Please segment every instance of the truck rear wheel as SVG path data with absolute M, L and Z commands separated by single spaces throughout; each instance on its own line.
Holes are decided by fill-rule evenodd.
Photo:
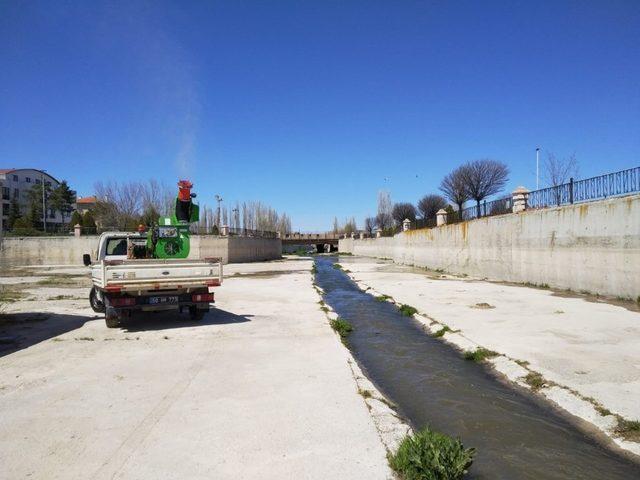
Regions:
M 191 320 L 197 321 L 201 321 L 204 317 L 204 316 L 208 311 L 208 309 L 199 309 L 195 306 L 190 306 L 189 309 L 189 313 Z
M 90 305 L 94 312 L 99 313 L 105 313 L 105 306 L 103 302 L 99 298 L 97 290 L 92 286 L 89 296 Z
M 115 309 L 111 307 L 107 307 L 105 317 L 106 326 L 109 328 L 116 328 L 120 326 L 120 317 L 118 313 Z

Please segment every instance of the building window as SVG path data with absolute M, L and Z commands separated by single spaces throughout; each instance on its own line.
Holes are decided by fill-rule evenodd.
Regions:
M 18 175 L 15 175 L 14 173 L 13 177 L 13 181 L 18 182 L 19 180 Z
M 26 179 L 25 177 L 26 183 L 31 183 L 31 179 L 30 177 L 26 177 Z
M 20 189 L 16 188 L 14 190 L 14 198 L 17 199 L 19 198 L 19 190 Z
M 8 203 L 3 203 L 3 216 L 8 216 L 9 212 L 10 204 Z
M 10 198 L 10 191 L 9 187 L 2 187 L 2 199 L 5 200 L 9 200 Z
M 50 209 L 49 214 L 49 218 L 55 218 L 55 211 L 54 209 Z
M 46 181 L 45 184 L 45 186 L 49 187 L 51 186 L 51 182 L 50 181 Z
M 39 179 L 35 179 L 35 183 L 39 185 L 40 183 L 41 185 L 41 181 Z

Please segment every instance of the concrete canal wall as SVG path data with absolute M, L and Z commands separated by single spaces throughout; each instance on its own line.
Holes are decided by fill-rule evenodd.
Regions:
M 82 236 L 80 237 L 5 237 L 0 248 L 0 266 L 39 265 L 81 265 L 83 253 L 90 253 L 94 259 L 98 241 L 98 236 Z M 191 239 L 190 258 L 221 257 L 224 263 L 237 263 L 268 260 L 280 258 L 282 246 L 280 239 L 273 239 L 242 237 L 222 237 L 193 235 Z
M 528 283 L 635 299 L 640 295 L 640 195 L 636 195 L 594 202 L 488 217 L 440 227 L 403 232 L 393 237 L 366 239 L 340 239 L 339 251 L 362 256 L 394 259 L 397 263 L 445 270 L 449 272 L 494 280 Z

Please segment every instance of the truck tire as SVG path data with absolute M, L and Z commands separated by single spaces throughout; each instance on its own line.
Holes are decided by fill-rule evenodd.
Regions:
M 189 310 L 190 319 L 194 321 L 201 321 L 204 317 L 204 316 L 208 311 L 208 309 L 199 309 L 195 306 L 191 306 L 190 305 Z
M 107 307 L 105 317 L 106 326 L 109 328 L 116 328 L 120 326 L 120 318 L 117 311 L 111 307 Z
M 90 305 L 94 312 L 99 313 L 105 313 L 106 309 L 104 303 L 100 299 L 96 290 L 95 287 L 92 287 L 89 296 Z

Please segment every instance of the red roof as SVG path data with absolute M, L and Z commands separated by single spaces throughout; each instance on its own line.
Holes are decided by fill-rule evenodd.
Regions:
M 88 196 L 90 197 L 86 197 L 78 198 L 76 203 L 79 204 L 87 204 L 96 203 L 97 200 L 95 196 Z
M 13 172 L 16 169 L 0 169 L 0 174 L 5 174 Z

